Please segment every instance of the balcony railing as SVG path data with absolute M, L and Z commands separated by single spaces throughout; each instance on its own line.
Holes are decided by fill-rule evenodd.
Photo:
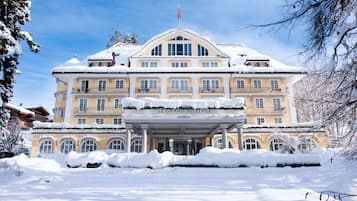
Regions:
M 160 93 L 160 89 L 156 88 L 137 88 L 136 91 L 138 93 Z
M 278 114 L 285 113 L 286 111 L 284 107 L 277 108 L 271 107 L 265 107 L 263 108 L 248 108 L 244 111 L 247 113 L 274 113 Z
M 129 93 L 129 89 L 127 88 L 106 88 L 99 91 L 98 89 L 85 89 L 83 90 L 79 88 L 73 88 L 73 94 L 127 94 Z
M 224 89 L 222 88 L 212 88 L 214 89 L 210 88 L 212 89 L 200 88 L 200 93 L 223 93 L 224 91 Z
M 269 87 L 256 88 L 252 87 L 238 88 L 235 87 L 231 88 L 231 93 L 253 93 L 266 92 L 270 93 L 269 92 L 275 93 L 286 92 L 285 88 L 275 88 L 273 89 Z
M 192 88 L 181 89 L 179 88 L 168 88 L 168 93 L 192 93 Z

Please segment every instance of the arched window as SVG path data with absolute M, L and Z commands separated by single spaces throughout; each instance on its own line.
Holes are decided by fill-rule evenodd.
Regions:
M 312 151 L 315 147 L 316 149 L 316 144 L 314 140 L 308 137 L 302 137 L 304 138 L 300 138 L 299 141 L 298 149 L 302 152 L 307 152 Z
M 214 143 L 214 147 L 218 148 L 223 149 L 223 143 L 222 138 L 218 138 Z M 231 142 L 231 141 L 228 140 L 228 142 L 229 148 L 233 148 L 233 146 Z
M 243 148 L 247 150 L 253 150 L 260 149 L 261 147 L 258 141 L 252 138 L 250 138 L 246 139 L 243 143 Z
M 41 141 L 39 151 L 40 154 L 53 154 L 54 152 L 54 141 L 51 139 L 45 139 Z
M 124 150 L 125 148 L 124 142 L 120 139 L 114 139 L 110 141 L 108 145 L 108 149 L 117 150 Z
M 81 149 L 80 151 L 83 152 L 89 152 L 97 150 L 97 144 L 95 140 L 93 139 L 86 139 L 82 142 Z
M 280 138 L 274 138 L 270 143 L 270 150 L 273 151 L 278 151 L 282 149 L 284 145 L 284 143 L 282 139 Z
M 208 49 L 203 46 L 199 44 L 198 43 L 197 49 L 198 47 L 197 51 L 199 52 L 197 52 L 198 56 L 209 56 Z
M 131 146 L 131 151 L 134 152 L 141 152 L 142 148 L 142 140 L 140 139 L 136 139 L 132 141 Z
M 151 55 L 154 56 L 162 56 L 162 44 L 159 45 L 155 47 L 151 50 Z
M 65 139 L 61 144 L 60 148 L 60 152 L 63 153 L 67 154 L 68 153 L 72 151 L 75 151 L 76 149 L 76 144 L 74 140 L 72 139 Z

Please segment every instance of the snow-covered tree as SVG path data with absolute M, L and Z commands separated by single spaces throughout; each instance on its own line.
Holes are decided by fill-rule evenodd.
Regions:
M 118 43 L 129 44 L 137 44 L 138 42 L 138 38 L 136 34 L 125 34 L 124 37 L 118 29 L 117 29 L 106 46 L 106 48 L 109 48 Z
M 110 40 L 106 46 L 106 48 L 110 48 L 111 47 L 115 44 L 123 41 L 123 38 L 121 33 L 119 29 L 117 29 L 114 34 L 110 39 Z
M 5 130 L 5 131 L 1 133 L 0 140 L 0 152 L 2 151 L 16 153 L 18 150 L 23 144 L 23 137 L 21 133 L 21 126 L 16 119 L 13 121 L 9 121 L 8 125 Z
M 31 5 L 31 0 L 0 0 L 0 69 L 0 133 L 2 134 L 7 132 L 6 128 L 10 115 L 9 110 L 5 108 L 5 103 L 9 102 L 13 96 L 13 90 L 15 82 L 15 74 L 18 70 L 19 58 L 22 53 L 20 42 L 25 41 L 33 52 L 39 52 L 39 47 L 32 39 L 31 35 L 27 32 L 22 30 L 22 28 L 26 22 L 30 21 L 30 13 L 29 9 Z
M 299 100 L 309 102 L 313 105 L 321 104 L 321 120 L 326 127 L 332 125 L 337 121 L 342 121 L 346 122 L 344 135 L 339 136 L 346 146 L 346 151 L 352 153 L 351 158 L 357 158 L 357 83 L 356 79 L 357 75 L 357 0 L 290 0 L 285 4 L 284 16 L 282 20 L 275 22 L 257 26 L 260 27 L 282 27 L 286 28 L 286 25 L 293 27 L 300 23 L 306 27 L 307 38 L 305 42 L 305 48 L 304 53 L 307 58 L 306 64 L 313 67 L 316 72 L 320 75 L 319 80 L 317 85 L 310 85 L 310 91 L 316 90 L 316 96 L 304 96 Z

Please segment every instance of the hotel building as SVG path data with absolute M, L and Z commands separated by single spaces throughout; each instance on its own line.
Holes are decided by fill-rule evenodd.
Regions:
M 125 44 L 118 43 L 111 47 L 88 57 L 85 61 L 80 62 L 76 57 L 54 68 L 52 74 L 57 80 L 56 100 L 54 111 L 54 124 L 40 124 L 33 130 L 33 156 L 40 154 L 67 152 L 73 150 L 84 152 L 102 149 L 114 149 L 124 151 L 146 152 L 156 148 L 159 152 L 170 150 L 177 154 L 196 154 L 202 147 L 212 146 L 251 150 L 260 148 L 273 151 L 279 150 L 287 143 L 283 136 L 296 137 L 300 142 L 299 148 L 304 151 L 310 150 L 315 146 L 326 146 L 326 133 L 321 129 L 315 128 L 313 124 L 297 122 L 294 100 L 293 84 L 307 73 L 304 68 L 289 66 L 242 45 L 232 44 L 216 44 L 193 31 L 182 28 L 176 28 L 155 36 L 143 45 Z M 222 102 L 244 100 L 241 104 L 212 107 L 194 107 L 195 104 L 208 104 L 214 99 Z M 130 107 L 130 100 L 142 102 L 147 107 L 135 108 Z M 180 102 L 180 107 L 167 108 L 166 106 Z M 187 105 L 181 104 L 186 101 Z

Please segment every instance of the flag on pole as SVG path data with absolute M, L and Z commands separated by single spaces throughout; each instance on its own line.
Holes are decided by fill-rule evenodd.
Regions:
M 181 19 L 182 18 L 180 6 L 179 5 L 177 15 L 178 21 L 179 26 L 180 25 Z

